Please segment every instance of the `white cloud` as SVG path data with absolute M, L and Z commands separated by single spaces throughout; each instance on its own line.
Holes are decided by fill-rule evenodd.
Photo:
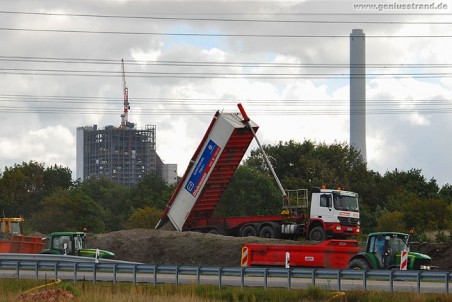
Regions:
M 0 114 L 3 130 L 0 136 L 0 167 L 31 160 L 43 161 L 47 164 L 64 164 L 75 172 L 75 128 L 87 125 L 119 125 L 122 111 L 122 88 L 120 60 L 186 62 L 194 64 L 126 64 L 126 78 L 131 106 L 129 119 L 141 128 L 148 124 L 157 125 L 157 151 L 165 163 L 177 163 L 181 175 L 216 110 L 236 111 L 236 103 L 242 102 L 251 118 L 261 126 L 258 135 L 263 143 L 309 139 L 319 142 L 347 142 L 349 137 L 348 98 L 349 34 L 353 28 L 362 28 L 366 34 L 366 59 L 369 66 L 367 70 L 372 76 L 368 81 L 367 151 L 369 167 L 383 173 L 388 170 L 419 168 L 429 177 L 436 177 L 440 184 L 452 183 L 451 166 L 447 160 L 452 141 L 445 133 L 451 132 L 452 82 L 449 78 L 451 39 L 428 37 L 434 35 L 449 35 L 449 24 L 429 24 L 447 19 L 433 15 L 375 15 L 363 14 L 352 9 L 353 1 L 209 1 L 110 1 L 10 1 L 3 3 L 3 11 L 52 12 L 56 13 L 158 17 L 153 19 L 104 18 L 13 14 L 1 14 L 0 28 L 15 28 L 132 32 L 136 34 L 76 33 L 1 30 L 2 44 L 0 66 L 4 71 L 0 85 Z M 291 20 L 291 22 L 245 22 L 208 20 L 216 18 L 239 19 Z M 277 68 L 271 66 L 227 65 L 232 62 L 253 63 L 261 62 L 282 64 Z M 393 75 L 414 73 L 445 74 L 435 77 L 410 77 Z M 188 32 L 208 33 L 214 31 L 225 36 L 183 36 Z M 42 71 L 59 69 L 83 75 L 64 75 L 56 71 L 44 76 Z M 274 78 L 271 73 L 298 75 L 290 79 Z M 12 60 L 13 56 L 37 58 L 35 62 Z M 383 38 L 394 36 L 423 35 L 428 38 Z M 194 62 L 216 62 L 225 64 L 214 66 L 201 66 Z M 90 64 L 89 59 L 106 60 L 101 64 Z M 347 12 L 353 15 L 332 15 L 328 12 Z M 399 24 L 400 21 L 421 22 L 426 24 Z M 146 33 L 172 33 L 181 35 L 141 34 Z M 76 62 L 64 62 L 69 58 L 81 59 Z M 244 75 L 241 79 L 231 79 L 235 74 Z M 296 20 L 313 21 L 318 23 L 292 22 Z M 410 69 L 408 64 L 424 64 Z M 138 76 L 140 72 L 147 72 L 146 76 Z M 175 17 L 164 20 L 159 17 Z M 189 18 L 205 19 L 194 21 Z M 293 36 L 283 38 L 277 35 Z

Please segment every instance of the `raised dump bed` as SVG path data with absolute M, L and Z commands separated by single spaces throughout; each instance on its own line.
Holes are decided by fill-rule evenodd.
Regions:
M 248 125 L 255 131 L 259 128 L 253 121 L 245 122 L 240 113 L 224 113 L 217 111 L 208 129 L 190 162 L 188 167 L 170 200 L 156 228 L 163 227 L 169 220 L 176 230 L 181 231 L 191 230 L 195 221 L 199 219 L 206 219 L 211 217 L 220 199 L 238 167 L 254 136 Z

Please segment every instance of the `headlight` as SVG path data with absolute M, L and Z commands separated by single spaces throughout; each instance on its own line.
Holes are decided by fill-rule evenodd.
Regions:
M 341 230 L 341 226 L 337 225 L 339 226 L 336 226 L 336 230 L 340 231 Z
M 420 268 L 422 270 L 431 270 L 431 266 L 425 265 L 421 265 Z

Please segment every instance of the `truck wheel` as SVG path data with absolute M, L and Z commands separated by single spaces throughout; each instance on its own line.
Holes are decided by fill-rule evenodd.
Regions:
M 241 231 L 241 237 L 256 236 L 257 236 L 257 232 L 253 225 L 246 225 Z
M 323 241 L 326 239 L 326 235 L 324 230 L 322 227 L 318 226 L 319 227 L 314 227 L 309 233 L 309 239 L 313 241 Z
M 259 233 L 259 237 L 266 238 L 275 238 L 275 231 L 273 227 L 268 225 L 263 227 L 262 228 Z
M 354 269 L 358 270 L 359 269 L 366 270 L 370 269 L 369 264 L 363 259 L 357 258 L 359 259 L 354 259 L 349 263 L 347 268 L 350 269 Z

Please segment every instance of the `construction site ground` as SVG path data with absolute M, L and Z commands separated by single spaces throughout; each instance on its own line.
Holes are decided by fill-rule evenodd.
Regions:
M 144 263 L 155 264 L 178 265 L 211 266 L 240 266 L 241 249 L 245 243 L 304 244 L 315 244 L 315 242 L 286 240 L 267 239 L 255 237 L 235 237 L 193 232 L 182 232 L 165 230 L 145 229 L 134 229 L 118 231 L 110 233 L 93 235 L 89 237 L 88 246 L 94 248 L 98 248 L 111 251 L 116 254 L 116 259 Z M 432 257 L 432 265 L 436 266 L 443 270 L 452 270 L 452 243 L 412 243 L 411 251 L 424 253 Z

